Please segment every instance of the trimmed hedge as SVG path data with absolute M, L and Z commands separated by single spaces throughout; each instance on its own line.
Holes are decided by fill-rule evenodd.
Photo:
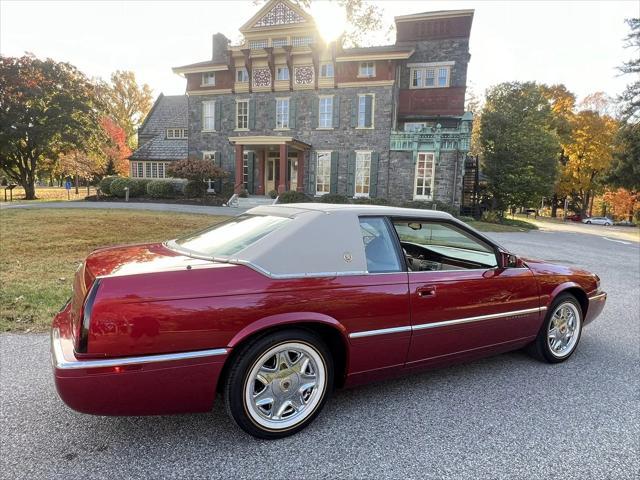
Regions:
M 152 198 L 176 198 L 176 190 L 172 184 L 172 182 L 168 180 L 153 180 L 148 183 L 146 187 L 146 194 Z
M 390 205 L 390 203 L 387 199 L 383 198 L 376 198 L 362 197 L 358 197 L 360 198 L 356 198 L 351 202 L 355 204 L 376 205 Z
M 99 183 L 99 187 L 102 193 L 103 194 L 107 195 L 111 195 L 110 187 L 112 182 L 118 178 L 121 178 L 117 176 L 107 176 L 103 178 L 102 178 Z
M 193 181 L 188 181 L 184 188 L 184 193 L 185 197 L 190 198 L 198 198 L 203 197 L 206 191 L 207 186 L 204 182 L 200 181 L 195 181 L 191 180 Z
M 278 203 L 286 204 L 289 203 L 304 203 L 312 201 L 308 196 L 301 192 L 295 191 L 287 191 L 280 194 L 278 198 Z
M 347 204 L 351 203 L 349 198 L 343 195 L 335 194 L 329 194 L 322 195 L 319 199 L 319 202 L 323 203 L 340 204 Z
M 125 188 L 129 187 L 129 197 L 133 198 L 141 196 L 146 193 L 146 187 L 150 180 L 142 179 L 137 179 L 125 177 L 121 177 L 113 180 L 110 185 L 110 194 L 120 198 L 125 198 Z

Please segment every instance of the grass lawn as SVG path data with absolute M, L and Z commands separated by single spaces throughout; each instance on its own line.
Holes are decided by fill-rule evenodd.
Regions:
M 71 295 L 73 276 L 78 264 L 95 248 L 108 245 L 165 240 L 219 222 L 226 218 L 206 215 L 129 211 L 47 209 L 3 210 L 0 221 L 0 331 L 41 331 L 47 329 L 53 316 Z
M 72 188 L 68 194 L 66 189 L 62 187 L 36 187 L 36 195 L 37 199 L 28 201 L 24 199 L 24 189 L 19 186 L 13 189 L 13 201 L 22 203 L 58 201 L 79 200 L 84 200 L 87 196 L 87 187 L 79 187 L 77 196 L 75 193 L 75 187 Z M 4 187 L 0 187 L 0 202 L 4 202 Z M 90 195 L 96 195 L 96 187 L 90 187 Z M 9 200 L 9 194 L 7 191 L 7 204 Z
M 477 221 L 470 221 L 465 223 L 478 230 L 485 232 L 521 232 L 538 229 L 538 227 L 531 223 L 519 220 L 515 220 L 505 219 L 505 223 L 500 224 Z

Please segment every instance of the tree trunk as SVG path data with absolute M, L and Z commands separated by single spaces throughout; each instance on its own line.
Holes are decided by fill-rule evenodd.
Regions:
M 551 209 L 551 216 L 552 218 L 556 218 L 557 216 L 558 202 L 558 198 L 557 194 L 554 193 L 552 198 Z
M 589 204 L 589 216 L 592 216 L 593 204 L 595 195 L 591 192 Z
M 22 185 L 25 191 L 25 199 L 28 200 L 34 200 L 36 199 L 35 192 L 35 182 L 33 178 L 29 179 L 27 179 Z

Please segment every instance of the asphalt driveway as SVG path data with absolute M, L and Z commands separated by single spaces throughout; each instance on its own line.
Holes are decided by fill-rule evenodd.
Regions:
M 538 232 L 490 235 L 517 253 L 585 267 L 598 273 L 610 297 L 603 315 L 585 330 L 577 353 L 566 363 L 554 366 L 537 363 L 520 351 L 450 368 L 336 393 L 314 424 L 296 436 L 272 442 L 254 440 L 235 428 L 219 402 L 210 414 L 165 417 L 110 418 L 86 416 L 67 409 L 56 396 L 51 378 L 46 335 L 0 335 L 0 478 L 205 478 L 512 478 L 636 478 L 640 467 L 639 381 L 640 377 L 640 249 L 637 243 L 615 243 L 593 234 Z

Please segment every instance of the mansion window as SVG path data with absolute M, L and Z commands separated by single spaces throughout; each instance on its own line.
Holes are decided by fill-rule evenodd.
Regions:
M 319 97 L 319 106 L 318 113 L 319 111 L 318 126 L 320 128 L 333 128 L 333 96 L 328 96 L 326 97 Z
M 334 67 L 333 63 L 322 63 L 320 67 L 320 78 L 334 78 Z
M 425 129 L 426 129 L 426 123 L 424 122 L 406 122 L 404 125 L 404 131 L 407 132 L 419 132 Z
M 166 129 L 166 138 L 169 139 L 186 139 L 188 138 L 187 129 L 179 128 L 170 128 Z
M 216 82 L 215 81 L 215 72 L 206 72 L 202 74 L 202 86 L 215 86 Z
M 268 42 L 267 38 L 262 40 L 253 40 L 249 42 L 249 48 L 252 49 L 258 49 L 265 48 L 268 46 Z
M 238 100 L 236 104 L 236 129 L 248 129 L 249 113 L 249 100 Z
M 359 128 L 373 128 L 374 95 L 375 94 L 359 94 L 358 97 L 357 126 Z
M 215 131 L 215 101 L 203 101 L 202 104 L 203 113 L 202 124 L 202 131 Z
M 292 40 L 292 44 L 294 47 L 297 46 L 305 46 L 309 45 L 313 43 L 313 38 L 310 36 L 303 36 L 301 37 L 293 37 Z
M 242 83 L 246 83 L 249 82 L 249 76 L 246 68 L 240 68 L 236 70 L 236 82 Z
M 376 73 L 375 64 L 375 62 L 361 62 L 359 66 L 359 70 L 358 75 L 360 77 L 375 77 Z
M 289 129 L 289 98 L 280 98 L 276 100 L 276 129 Z
M 216 152 L 214 151 L 203 151 L 202 154 L 202 159 L 208 161 L 214 162 L 215 164 L 216 156 Z
M 282 80 L 286 81 L 289 80 L 289 71 L 288 67 L 284 66 L 285 67 L 277 67 L 276 75 L 276 79 L 282 81 Z
M 433 196 L 434 178 L 435 163 L 434 154 L 421 152 L 418 155 L 416 163 L 414 191 L 414 199 L 421 200 L 431 200 Z
M 272 45 L 272 47 L 280 47 L 287 46 L 289 43 L 288 38 L 274 38 L 271 43 Z
M 435 66 L 419 67 L 415 67 L 411 68 L 411 88 L 444 88 L 450 86 L 450 65 L 433 65 Z
M 355 177 L 355 197 L 368 197 L 370 190 L 371 157 L 371 151 L 358 151 L 356 154 Z
M 316 195 L 322 195 L 330 193 L 331 169 L 331 151 L 323 151 L 321 152 L 317 152 L 316 177 Z
M 170 163 L 162 162 L 134 162 L 130 162 L 131 176 L 133 178 L 168 178 L 166 174 L 166 170 Z

